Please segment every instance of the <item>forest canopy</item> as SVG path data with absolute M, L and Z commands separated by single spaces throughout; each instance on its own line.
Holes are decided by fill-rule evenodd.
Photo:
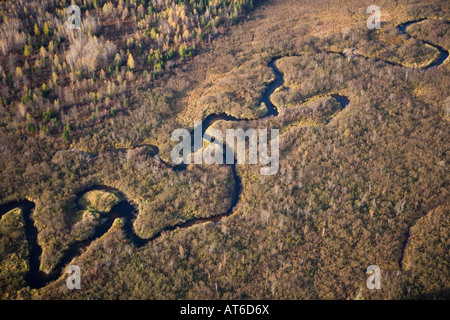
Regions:
M 446 1 L 379 1 L 383 19 L 381 30 L 367 30 L 367 6 L 356 0 L 338 1 L 173 0 L 57 1 L 0 2 L 0 209 L 17 201 L 30 201 L 36 205 L 29 218 L 20 208 L 0 212 L 0 295 L 2 299 L 449 299 L 449 156 L 450 64 L 448 58 L 433 66 L 449 48 L 450 9 Z M 200 165 L 176 166 L 170 161 L 171 133 L 178 128 L 192 129 L 192 123 L 219 114 L 235 119 L 215 122 L 213 128 L 280 129 L 280 170 L 275 176 L 260 176 L 260 165 Z M 36 268 L 49 274 L 61 267 L 61 276 L 35 289 L 26 279 L 31 270 L 29 238 L 25 226 L 29 221 L 37 230 L 36 243 L 41 250 Z M 64 271 L 69 261 L 82 269 L 83 290 L 68 290 Z M 73 2 L 81 8 L 81 29 L 66 29 L 67 6 Z M 372 264 L 381 267 L 382 290 L 368 290 L 366 269 Z M 116 219 L 112 212 L 125 203 L 134 209 L 130 219 Z M 274 83 L 278 86 L 268 98 L 276 108 L 276 115 L 267 116 L 268 106 L 260 101 Z M 402 34 L 398 26 L 416 20 Z M 284 83 L 276 83 L 275 69 L 279 71 Z M 100 237 L 92 236 L 105 227 Z M 82 248 L 70 257 L 79 244 Z

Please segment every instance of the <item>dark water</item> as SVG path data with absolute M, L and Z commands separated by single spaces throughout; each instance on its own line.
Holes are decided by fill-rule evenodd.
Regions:
M 110 229 L 116 218 L 123 219 L 124 224 L 123 229 L 127 238 L 138 248 L 159 237 L 163 232 L 175 230 L 179 228 L 185 228 L 201 223 L 218 221 L 224 217 L 232 214 L 238 201 L 241 188 L 241 184 L 233 165 L 232 172 L 235 182 L 235 186 L 230 209 L 225 213 L 206 218 L 194 218 L 178 224 L 164 228 L 150 238 L 146 239 L 141 238 L 134 232 L 133 223 L 138 211 L 136 205 L 129 200 L 123 200 L 111 209 L 109 213 L 102 214 L 101 218 L 104 222 L 95 228 L 94 233 L 87 239 L 71 245 L 54 269 L 48 274 L 39 270 L 40 262 L 40 258 L 42 250 L 37 241 L 37 230 L 32 219 L 32 214 L 36 205 L 33 202 L 26 200 L 11 202 L 0 207 L 0 216 L 15 208 L 22 209 L 29 249 L 29 270 L 25 277 L 26 283 L 32 288 L 40 288 L 60 277 L 65 266 L 69 263 L 76 257 L 80 255 L 83 249 L 88 247 L 93 241 L 103 236 Z M 95 185 L 84 190 L 77 195 L 76 202 L 87 192 L 95 190 L 113 191 L 118 193 L 125 199 L 125 195 L 118 190 L 109 186 L 99 185 Z M 77 207 L 78 210 L 83 208 Z
M 2 215 L 11 210 L 18 207 L 22 209 L 25 222 L 25 228 L 29 246 L 29 271 L 25 277 L 27 284 L 32 288 L 40 288 L 60 277 L 65 266 L 69 263 L 76 257 L 80 255 L 83 249 L 88 247 L 93 241 L 103 236 L 111 227 L 115 219 L 119 218 L 123 219 L 124 223 L 123 229 L 128 239 L 137 247 L 141 247 L 151 241 L 161 236 L 163 232 L 175 230 L 179 228 L 186 228 L 198 224 L 209 222 L 216 222 L 227 216 L 231 215 L 235 209 L 240 197 L 242 186 L 240 178 L 236 173 L 236 166 L 230 164 L 234 183 L 234 190 L 232 196 L 230 209 L 224 213 L 205 218 L 194 218 L 178 224 L 164 228 L 148 239 L 141 238 L 134 232 L 133 223 L 138 211 L 136 207 L 131 201 L 125 200 L 114 206 L 110 212 L 100 216 L 106 220 L 101 225 L 97 226 L 94 233 L 87 239 L 71 245 L 54 269 L 48 274 L 39 270 L 42 249 L 37 242 L 37 230 L 31 218 L 32 213 L 35 207 L 33 202 L 26 200 L 13 202 L 0 206 L 0 211 Z M 266 104 L 268 111 L 265 117 L 278 115 L 278 111 L 275 106 L 271 103 L 269 97 L 279 86 L 283 84 L 283 77 L 278 71 L 275 66 L 275 60 L 272 60 L 269 65 L 275 73 L 275 79 L 264 94 L 261 101 Z M 202 134 L 212 125 L 217 121 L 221 120 L 232 121 L 240 121 L 240 119 L 224 114 L 214 114 L 207 117 L 202 123 Z M 115 191 L 125 198 L 124 194 L 118 190 L 107 186 L 100 185 L 96 185 L 77 193 L 76 202 L 86 193 L 93 190 Z M 186 165 L 183 164 L 171 167 L 177 171 L 186 170 Z M 156 146 L 150 146 L 156 149 L 156 154 L 159 151 Z
M 221 214 L 206 218 L 195 218 L 163 229 L 148 239 L 143 239 L 136 235 L 133 227 L 133 223 L 138 211 L 136 206 L 132 201 L 124 200 L 112 208 L 110 212 L 102 215 L 104 222 L 96 228 L 93 234 L 87 239 L 71 245 L 54 269 L 49 274 L 39 271 L 40 259 L 42 251 L 37 242 L 37 230 L 32 219 L 32 214 L 35 206 L 33 202 L 26 200 L 13 202 L 0 206 L 0 215 L 18 207 L 22 209 L 25 222 L 25 228 L 29 246 L 29 271 L 24 278 L 31 288 L 40 288 L 60 277 L 64 268 L 71 260 L 80 255 L 83 249 L 88 247 L 92 242 L 105 234 L 111 227 L 116 218 L 121 218 L 124 222 L 123 229 L 127 238 L 138 248 L 161 236 L 163 232 L 175 230 L 179 228 L 185 228 L 201 223 L 218 221 L 234 212 L 239 201 L 242 189 L 241 179 L 236 173 L 236 164 L 230 164 L 234 182 L 234 189 L 230 209 Z M 268 65 L 273 71 L 275 78 L 264 93 L 257 105 L 265 103 L 268 112 L 262 118 L 274 117 L 279 114 L 278 109 L 270 102 L 270 97 L 276 89 L 284 84 L 283 76 L 276 67 L 277 56 Z M 231 121 L 249 121 L 222 113 L 208 115 L 202 122 L 202 136 L 211 125 L 220 120 Z M 126 199 L 123 193 L 116 189 L 101 185 L 96 185 L 79 192 L 76 198 L 76 202 L 87 192 L 94 190 L 116 191 Z M 430 44 L 438 49 L 442 55 L 438 60 L 426 68 L 442 64 L 448 56 L 448 51 L 438 46 Z M 341 109 L 345 108 L 350 102 L 348 97 L 336 94 L 330 94 L 341 105 Z M 406 33 L 406 28 L 411 24 L 422 21 L 424 19 L 405 23 L 398 27 L 401 32 Z M 175 171 L 181 171 L 186 169 L 186 165 L 182 164 L 175 166 L 165 164 Z M 159 154 L 158 146 L 148 145 L 153 149 L 155 156 Z M 121 152 L 128 149 L 115 150 Z
M 163 232 L 170 231 L 208 222 L 216 222 L 227 216 L 231 215 L 235 210 L 239 200 L 242 188 L 241 178 L 236 174 L 236 164 L 230 164 L 234 183 L 234 190 L 232 196 L 230 209 L 223 213 L 205 218 L 194 218 L 178 224 L 164 228 L 148 239 L 141 238 L 134 232 L 133 223 L 138 211 L 136 205 L 128 200 L 124 200 L 112 208 L 111 212 L 100 215 L 104 221 L 101 225 L 97 226 L 93 234 L 86 240 L 70 245 L 57 265 L 49 274 L 47 274 L 39 270 L 42 249 L 37 242 L 37 230 L 32 220 L 32 214 L 35 207 L 33 202 L 26 200 L 13 202 L 0 206 L 0 213 L 3 214 L 13 209 L 18 207 L 22 209 L 25 222 L 25 228 L 29 246 L 29 271 L 25 277 L 27 284 L 32 288 L 40 288 L 55 280 L 61 276 L 64 268 L 68 264 L 95 240 L 103 236 L 111 227 L 116 218 L 123 219 L 124 224 L 123 229 L 127 238 L 137 247 L 141 247 L 149 242 L 161 236 Z M 274 58 L 268 65 L 272 70 L 275 76 L 274 81 L 270 84 L 257 105 L 265 103 L 267 111 L 263 118 L 278 116 L 278 109 L 270 102 L 270 97 L 277 88 L 283 85 L 284 81 L 283 77 L 276 67 L 276 60 L 279 58 Z M 202 135 L 212 125 L 217 121 L 221 120 L 230 121 L 241 121 L 246 119 L 240 119 L 223 113 L 209 115 L 202 123 Z M 76 198 L 76 203 L 87 192 L 94 190 L 114 191 L 118 193 L 125 199 L 125 195 L 118 190 L 104 185 L 95 185 L 79 192 Z M 343 109 L 349 102 L 348 97 L 337 95 L 332 95 L 341 105 Z M 186 164 L 182 164 L 175 166 L 170 166 L 176 171 L 181 171 L 186 169 Z M 154 150 L 155 154 L 159 154 L 159 150 L 157 146 L 150 145 Z M 127 151 L 124 149 L 117 152 Z M 83 209 L 79 207 L 76 209 Z
M 420 40 L 420 41 L 429 45 L 436 48 L 439 51 L 440 55 L 438 59 L 424 68 L 425 69 L 436 67 L 442 64 L 449 56 L 449 51 L 438 45 L 430 43 L 426 41 L 422 40 Z M 406 29 L 411 25 L 428 19 L 424 18 L 423 19 L 419 19 L 403 23 L 398 26 L 398 30 L 403 34 L 405 34 L 408 38 L 411 37 L 406 31 Z
M 80 254 L 82 249 L 90 245 L 92 241 L 99 238 L 107 232 L 116 218 L 125 218 L 128 225 L 133 220 L 137 211 L 135 207 L 131 202 L 123 201 L 118 204 L 108 213 L 101 216 L 107 220 L 103 224 L 99 225 L 95 230 L 94 234 L 87 239 L 74 244 L 68 249 L 60 260 L 57 266 L 48 274 L 39 270 L 41 253 L 42 255 L 42 250 L 37 241 L 38 232 L 32 219 L 32 215 L 34 211 L 35 205 L 33 202 L 26 200 L 16 201 L 0 206 L 0 216 L 15 208 L 20 208 L 23 213 L 23 217 L 25 224 L 25 231 L 28 243 L 29 253 L 29 270 L 25 276 L 26 283 L 32 288 L 40 288 L 44 286 L 49 282 L 55 280 L 61 275 L 63 267 L 73 259 Z M 105 186 L 93 186 L 78 194 L 76 200 L 77 201 L 87 192 L 93 190 L 104 190 L 115 191 L 121 194 L 118 190 Z M 133 239 L 134 232 L 129 236 Z
M 262 97 L 257 104 L 258 107 L 262 103 L 266 104 L 267 109 L 267 113 L 262 117 L 257 120 L 268 117 L 273 116 L 278 116 L 278 109 L 274 106 L 270 100 L 270 97 L 275 90 L 284 84 L 284 79 L 282 75 L 276 67 L 276 62 L 279 57 L 278 57 L 271 60 L 268 65 L 272 70 L 275 76 L 274 80 L 269 86 L 264 93 Z M 216 122 L 220 120 L 231 121 L 241 121 L 246 119 L 239 118 L 223 113 L 219 114 L 212 114 L 208 115 L 202 123 L 202 134 L 204 134 L 207 129 Z
M 341 106 L 341 110 L 348 106 L 348 105 L 350 102 L 350 101 L 347 96 L 345 96 L 337 94 L 331 94 L 330 96 L 336 100 L 340 105 Z
M 185 228 L 201 223 L 218 221 L 234 212 L 239 201 L 242 185 L 240 178 L 236 173 L 236 165 L 230 165 L 234 182 L 234 189 L 230 209 L 221 214 L 206 218 L 195 218 L 163 229 L 148 239 L 143 239 L 136 235 L 133 227 L 133 223 L 138 211 L 136 206 L 132 201 L 124 200 L 112 208 L 110 212 L 102 215 L 104 222 L 96 228 L 93 234 L 87 239 L 71 245 L 57 265 L 49 274 L 39 271 L 40 259 L 42 250 L 37 241 L 38 232 L 32 219 L 35 204 L 28 200 L 16 201 L 0 206 L 0 216 L 15 208 L 22 209 L 29 249 L 29 271 L 25 276 L 25 280 L 31 288 L 40 288 L 60 277 L 64 268 L 71 260 L 80 255 L 83 249 L 88 247 L 92 242 L 105 234 L 111 227 L 116 218 L 123 219 L 124 223 L 123 229 L 127 238 L 138 248 L 161 236 L 162 232 L 171 231 L 180 228 Z M 267 111 L 263 118 L 278 116 L 278 109 L 270 102 L 270 97 L 276 89 L 283 85 L 284 81 L 283 77 L 276 67 L 277 56 L 268 65 L 273 71 L 275 78 L 264 93 L 257 105 L 265 103 Z M 231 121 L 240 121 L 244 120 L 223 113 L 219 114 L 211 114 L 202 121 L 202 136 L 211 125 L 220 120 Z M 440 53 L 439 59 L 423 69 L 439 66 L 448 58 L 449 52 L 440 46 L 422 41 L 438 49 Z M 119 190 L 104 185 L 96 185 L 79 192 L 76 198 L 76 203 L 87 192 L 94 190 L 114 191 L 125 197 Z M 336 99 L 343 110 L 350 102 L 348 97 L 336 94 L 330 96 Z M 399 31 L 409 36 L 406 31 L 406 27 L 426 19 L 420 19 L 404 23 L 398 26 Z M 186 169 L 186 165 L 182 164 L 175 166 L 168 165 L 175 171 L 181 171 Z M 158 146 L 148 145 L 153 149 L 155 156 L 159 154 Z M 123 149 L 115 151 L 123 152 L 128 150 Z M 95 157 L 93 154 L 88 156 Z
M 21 201 L 16 201 L 0 206 L 0 217 L 11 210 L 15 208 L 19 208 L 22 210 L 24 222 L 25 231 L 28 244 L 29 254 L 29 270 L 25 276 L 25 281 L 33 288 L 40 287 L 41 281 L 46 275 L 43 271 L 39 271 L 40 257 L 42 253 L 42 249 L 37 243 L 37 238 L 38 232 L 31 217 L 35 207 L 35 203 L 28 200 L 23 200 Z

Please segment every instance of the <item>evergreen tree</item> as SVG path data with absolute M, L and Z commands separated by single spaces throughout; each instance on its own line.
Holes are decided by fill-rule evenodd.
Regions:
M 62 138 L 66 141 L 68 141 L 70 137 L 71 131 L 70 124 L 68 124 L 64 126 L 63 131 Z
M 31 49 L 29 45 L 25 45 L 24 48 L 24 56 L 27 57 L 31 55 Z

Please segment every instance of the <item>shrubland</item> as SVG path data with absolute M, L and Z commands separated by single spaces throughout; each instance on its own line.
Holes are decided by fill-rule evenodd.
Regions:
M 259 166 L 236 165 L 243 187 L 235 214 L 220 220 L 166 233 L 139 249 L 132 245 L 118 222 L 102 237 L 94 241 L 74 262 L 83 269 L 83 290 L 68 291 L 63 277 L 32 293 L 17 275 L 17 290 L 37 298 L 158 299 L 343 299 L 448 298 L 448 220 L 448 104 L 449 62 L 427 70 L 407 68 L 423 66 L 435 59 L 435 52 L 421 42 L 398 35 L 395 26 L 406 21 L 428 17 L 442 20 L 419 22 L 406 30 L 414 37 L 448 48 L 448 7 L 445 2 L 379 1 L 385 17 L 379 34 L 366 29 L 366 6 L 355 0 L 340 1 L 264 1 L 246 18 L 228 28 L 199 23 L 204 36 L 178 42 L 196 50 L 176 49 L 172 60 L 163 57 L 184 33 L 181 7 L 192 8 L 191 4 L 147 4 L 141 17 L 138 2 L 122 2 L 109 12 L 110 5 L 82 7 L 94 11 L 83 32 L 96 45 L 114 44 L 119 53 L 98 57 L 98 65 L 73 61 L 73 67 L 81 70 L 71 78 L 66 55 L 73 43 L 46 38 L 42 24 L 36 36 L 33 22 L 22 28 L 13 19 L 16 8 L 9 12 L 11 30 L 2 32 L 9 41 L 1 65 L 5 74 L 2 89 L 1 175 L 0 194 L 1 203 L 28 197 L 37 203 L 33 218 L 39 231 L 38 243 L 42 246 L 41 270 L 51 270 L 74 240 L 72 219 L 76 212 L 76 194 L 92 185 L 105 185 L 116 188 L 139 207 L 133 226 L 139 236 L 149 238 L 164 228 L 197 217 L 208 217 L 229 211 L 235 186 L 229 166 L 192 165 L 179 173 L 166 164 L 172 147 L 170 135 L 175 128 L 188 128 L 211 113 L 226 112 L 241 118 L 259 118 L 257 101 L 273 77 L 267 62 L 278 56 L 277 67 L 283 73 L 285 85 L 270 97 L 280 111 L 279 117 L 250 121 L 217 123 L 218 127 L 283 128 L 280 139 L 280 172 L 273 176 L 259 176 Z M 374 263 L 382 269 L 382 290 L 375 292 L 366 289 L 366 268 Z M 160 14 L 161 23 L 150 28 L 147 38 L 139 27 L 131 35 L 122 34 L 139 22 L 154 19 Z M 42 75 L 30 70 L 39 58 L 35 41 L 44 40 Z M 351 102 L 345 109 L 334 112 L 336 105 L 330 94 L 346 95 Z M 59 89 L 49 81 L 52 69 L 69 90 Z M 44 124 L 50 134 L 37 133 Z M 55 53 L 61 68 L 54 64 Z M 164 68 L 157 66 L 164 59 Z
M 0 287 L 1 299 L 13 299 L 21 297 L 20 290 L 26 286 L 25 282 L 23 277 L 28 270 L 28 244 L 25 233 L 24 220 L 23 222 L 22 211 L 20 208 L 16 208 L 2 215 L 0 222 L 0 246 L 1 250 L 0 255 Z

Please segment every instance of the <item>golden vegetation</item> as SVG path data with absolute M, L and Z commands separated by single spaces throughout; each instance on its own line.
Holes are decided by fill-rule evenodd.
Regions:
M 2 215 L 0 222 L 0 299 L 13 299 L 20 298 L 20 294 L 19 291 L 26 285 L 23 278 L 28 269 L 28 243 L 26 239 L 25 232 L 24 223 L 21 209 L 17 208 Z
M 120 228 L 114 228 L 93 243 L 75 262 L 83 268 L 83 290 L 69 293 L 62 278 L 33 293 L 33 298 L 242 299 L 345 299 L 359 296 L 371 299 L 430 297 L 445 297 L 447 261 L 438 257 L 449 245 L 435 222 L 445 224 L 444 213 L 448 211 L 447 175 L 449 127 L 443 116 L 443 104 L 448 98 L 449 69 L 447 64 L 423 73 L 358 56 L 321 53 L 334 47 L 338 52 L 364 52 L 402 63 L 423 63 L 432 58 L 430 50 L 416 41 L 396 42 L 397 36 L 379 39 L 366 29 L 366 6 L 355 0 L 341 2 L 320 0 L 315 1 L 275 1 L 264 3 L 246 20 L 234 26 L 226 33 L 196 47 L 196 56 L 188 60 L 189 50 L 178 50 L 177 66 L 161 73 L 157 63 L 162 52 L 144 50 L 146 56 L 139 55 L 139 44 L 144 38 L 135 37 L 126 44 L 118 42 L 120 67 L 100 80 L 101 69 L 94 79 L 71 80 L 74 92 L 63 92 L 64 100 L 53 100 L 58 90 L 49 92 L 49 104 L 41 94 L 42 82 L 53 88 L 53 82 L 23 79 L 40 58 L 34 46 L 28 59 L 28 68 L 22 62 L 8 66 L 13 81 L 5 80 L 20 94 L 8 100 L 3 119 L 11 118 L 0 136 L 2 146 L 0 195 L 3 200 L 28 196 L 36 200 L 35 221 L 43 250 L 41 269 L 50 271 L 74 238 L 70 217 L 76 193 L 93 184 L 103 184 L 117 188 L 138 205 L 139 213 L 133 225 L 139 236 L 149 237 L 159 230 L 194 217 L 212 216 L 229 209 L 234 186 L 230 168 L 214 166 L 191 166 L 185 171 L 175 172 L 163 164 L 149 147 L 137 147 L 147 140 L 159 145 L 162 158 L 170 159 L 170 135 L 174 128 L 188 126 L 212 112 L 228 112 L 237 116 L 259 117 L 256 102 L 273 75 L 266 64 L 275 56 L 293 55 L 278 62 L 287 83 L 272 98 L 281 108 L 279 117 L 251 122 L 238 122 L 241 127 L 279 128 L 302 118 L 308 107 L 335 105 L 327 94 L 338 93 L 349 97 L 351 105 L 338 114 L 325 126 L 289 126 L 281 136 L 281 167 L 278 175 L 265 177 L 259 175 L 258 166 L 237 166 L 237 174 L 242 178 L 242 191 L 238 213 L 220 221 L 165 233 L 156 241 L 138 250 L 131 244 Z M 450 18 L 446 1 L 427 2 L 379 1 L 387 19 L 383 27 L 393 31 L 399 23 L 423 17 Z M 58 123 L 72 123 L 69 142 L 63 142 L 59 131 L 55 137 L 22 134 L 27 122 L 37 128 L 42 120 L 51 129 L 54 117 Z M 171 30 L 170 36 L 183 37 L 181 11 L 177 12 L 148 34 L 153 43 L 164 45 L 167 38 L 164 29 Z M 383 290 L 374 293 L 365 289 L 365 269 L 373 263 L 383 269 Z M 49 41 L 44 60 L 61 79 L 65 60 L 58 46 L 58 66 Z M 157 77 L 148 87 L 137 70 L 146 63 L 148 55 Z M 138 4 L 125 12 L 125 3 L 117 16 L 127 26 L 139 16 Z M 430 43 L 448 44 L 448 32 L 436 33 L 421 31 Z M 91 122 L 78 115 L 82 110 L 65 111 L 76 107 L 77 97 L 84 97 Z M 408 229 L 416 238 L 406 247 L 403 265 L 401 260 Z M 427 231 L 438 242 L 436 246 L 425 243 Z M 76 152 L 61 152 L 70 142 L 70 149 L 88 151 L 93 155 Z M 104 43 L 111 40 L 112 32 L 105 23 Z M 24 52 L 18 29 L 17 48 L 17 57 Z M 109 151 L 116 146 L 132 147 L 125 151 Z M 128 62 L 127 48 L 132 53 L 134 68 Z M 113 94 L 97 89 L 104 84 Z M 216 125 L 233 126 L 239 125 L 228 122 Z M 45 33 L 38 24 L 40 37 Z M 27 32 L 34 33 L 34 23 Z
M 79 201 L 80 205 L 87 208 L 91 211 L 97 211 L 105 213 L 111 211 L 111 209 L 123 199 L 120 195 L 114 192 L 99 190 L 94 190 L 88 192 L 81 197 Z

